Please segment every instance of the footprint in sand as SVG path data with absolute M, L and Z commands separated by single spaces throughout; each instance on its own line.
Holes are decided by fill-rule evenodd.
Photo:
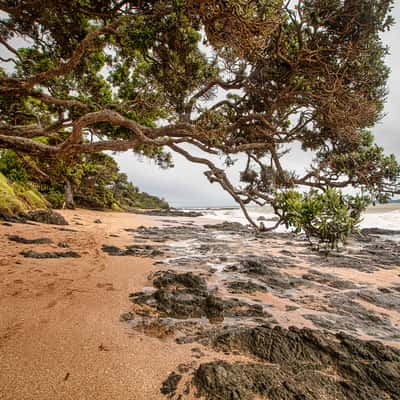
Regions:
M 47 306 L 47 308 L 52 308 L 56 306 L 57 302 L 56 300 L 53 300 L 49 302 Z
M 16 323 L 6 328 L 4 332 L 0 333 L 0 348 L 10 339 L 14 336 L 22 329 L 23 325 L 22 323 Z
M 104 289 L 109 291 L 116 290 L 113 285 L 112 283 L 97 283 L 96 287 L 100 288 L 104 288 Z

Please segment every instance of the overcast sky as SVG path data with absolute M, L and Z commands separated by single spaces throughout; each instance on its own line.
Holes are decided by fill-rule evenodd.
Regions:
M 220 188 L 218 184 L 210 184 L 202 173 L 202 168 L 187 161 L 178 155 L 174 155 L 175 168 L 166 170 L 161 170 L 149 160 L 139 160 L 130 152 L 119 154 L 115 156 L 122 170 L 127 173 L 130 179 L 143 191 L 163 197 L 172 205 L 178 207 L 217 206 L 226 206 L 235 204 L 229 195 Z M 383 40 L 390 48 L 391 54 L 386 60 L 392 70 L 388 85 L 389 89 L 389 95 L 385 109 L 386 115 L 382 122 L 375 127 L 374 132 L 377 142 L 385 148 L 388 153 L 393 153 L 400 159 L 400 59 L 400 0 L 395 0 L 394 16 L 397 23 L 390 32 L 384 33 Z M 287 158 L 287 164 L 290 169 L 304 169 L 310 156 L 299 151 L 292 151 Z M 237 166 L 232 169 L 237 171 Z

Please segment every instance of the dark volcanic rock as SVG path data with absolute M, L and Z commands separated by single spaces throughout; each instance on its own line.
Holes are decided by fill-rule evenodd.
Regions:
M 395 230 L 383 229 L 375 227 L 376 228 L 365 228 L 361 230 L 361 233 L 365 235 L 369 235 L 367 234 L 374 235 L 400 235 L 400 230 Z
M 215 349 L 248 355 L 255 358 L 255 362 L 244 362 L 231 363 L 218 361 L 202 364 L 195 372 L 193 382 L 199 394 L 207 399 L 222 399 L 251 400 L 257 395 L 270 400 L 313 400 L 317 399 L 336 400 L 372 400 L 397 399 L 400 392 L 400 350 L 387 347 L 378 342 L 361 341 L 344 334 L 333 335 L 313 330 L 292 328 L 287 330 L 280 327 L 260 326 L 255 328 L 240 328 L 221 333 L 210 339 L 210 343 Z
M 29 250 L 31 251 L 24 251 L 19 254 L 23 255 L 26 258 L 44 259 L 59 258 L 79 258 L 81 257 L 79 253 L 73 251 L 59 252 L 44 252 L 40 253 L 35 251 Z
M 254 229 L 250 227 L 237 222 L 231 222 L 225 221 L 219 224 L 205 224 L 203 228 L 208 229 L 219 231 L 235 232 L 237 233 L 254 231 Z
M 329 330 L 333 332 L 342 331 L 351 332 L 356 334 L 360 332 L 375 337 L 384 338 L 388 340 L 398 340 L 400 337 L 400 331 L 396 327 L 392 325 L 390 318 L 386 314 L 377 313 L 364 307 L 351 299 L 359 297 L 358 292 L 354 292 L 333 294 L 329 295 L 327 305 L 324 312 L 317 314 L 305 314 L 303 317 L 310 320 L 318 327 Z
M 354 293 L 354 297 L 357 297 L 363 300 L 373 304 L 379 307 L 384 308 L 388 310 L 393 310 L 400 311 L 400 294 L 389 292 L 385 290 L 376 291 L 372 290 L 361 290 L 361 291 Z
M 252 276 L 257 277 L 257 279 L 263 282 L 270 288 L 277 290 L 286 290 L 295 288 L 301 285 L 309 285 L 309 282 L 301 278 L 295 277 L 279 271 L 279 266 L 287 266 L 288 262 L 277 257 L 271 257 L 267 258 L 252 258 L 243 260 L 240 272 Z
M 116 246 L 110 245 L 102 245 L 102 251 L 112 256 L 125 256 L 148 257 L 155 257 L 163 255 L 163 251 L 151 245 L 128 245 L 125 249 L 121 249 Z
M 56 225 L 68 225 L 68 223 L 64 217 L 59 213 L 52 210 L 33 210 L 35 211 L 30 211 L 18 214 L 20 217 L 30 221 L 34 221 L 40 223 Z
M 303 253 L 306 258 L 312 263 L 319 267 L 338 268 L 350 268 L 365 272 L 372 272 L 377 271 L 380 269 L 390 269 L 397 268 L 400 262 L 400 243 L 389 240 L 375 239 L 369 242 L 364 243 L 362 247 L 358 250 L 353 251 L 336 255 L 332 254 L 326 256 L 310 257 L 308 253 Z
M 192 218 L 199 217 L 203 216 L 203 214 L 199 212 L 191 211 L 184 211 L 173 209 L 167 209 L 151 210 L 135 209 L 130 211 L 134 213 L 138 214 L 154 216 L 171 217 L 188 217 Z
M 51 239 L 46 238 L 28 239 L 22 237 L 17 235 L 9 235 L 8 238 L 9 240 L 22 244 L 48 244 L 52 243 Z
M 160 390 L 163 395 L 172 396 L 174 395 L 177 389 L 178 385 L 182 378 L 182 376 L 174 372 L 172 372 L 168 377 L 162 384 L 162 386 Z
M 27 219 L 22 213 L 17 215 L 13 215 L 1 212 L 0 213 L 0 220 L 6 221 L 6 223 L 20 223 L 25 224 L 34 225 L 34 224 L 30 222 L 29 223 Z
M 212 321 L 222 320 L 226 317 L 264 317 L 268 315 L 263 309 L 261 305 L 248 303 L 237 299 L 222 299 L 218 297 L 212 292 L 208 290 L 204 279 L 191 273 L 185 273 L 181 274 L 171 271 L 163 271 L 156 273 L 157 277 L 153 281 L 154 286 L 158 288 L 155 292 L 150 294 L 142 292 L 135 293 L 130 295 L 131 301 L 136 304 L 149 306 L 156 310 L 161 317 L 167 317 L 179 319 L 200 318 L 205 317 Z
M 161 273 L 156 274 L 156 278 L 153 280 L 153 284 L 156 288 L 161 289 L 172 289 L 183 288 L 200 291 L 204 291 L 208 288 L 206 282 L 204 278 L 191 272 L 178 274 L 172 271 L 166 271 Z
M 326 273 L 321 272 L 316 270 L 309 270 L 307 274 L 302 275 L 303 279 L 312 281 L 329 286 L 334 288 L 341 289 L 356 289 L 358 286 L 352 282 L 343 280 L 334 275 Z
M 260 285 L 249 280 L 245 281 L 234 281 L 228 282 L 226 286 L 228 287 L 229 292 L 234 293 L 247 293 L 252 294 L 258 291 L 261 292 L 266 292 L 269 290 L 264 286 Z

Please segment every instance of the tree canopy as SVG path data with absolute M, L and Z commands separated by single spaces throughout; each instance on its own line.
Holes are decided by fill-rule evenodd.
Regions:
M 85 208 L 102 210 L 107 209 L 131 211 L 138 209 L 169 209 L 169 204 L 164 200 L 141 191 L 129 181 L 125 173 L 120 172 L 117 162 L 110 156 L 101 152 L 77 155 L 72 159 L 67 160 L 45 159 L 17 153 L 11 150 L 1 150 L 0 155 L 0 173 L 12 183 L 20 192 L 35 191 L 54 208 L 70 207 L 71 208 L 76 206 Z M 0 206 L 0 213 L 3 211 Z
M 0 147 L 45 159 L 70 160 L 78 154 L 107 150 L 118 151 L 131 150 L 154 159 L 161 166 L 171 165 L 170 150 L 207 168 L 206 175 L 210 182 L 218 182 L 239 204 L 250 220 L 245 208 L 248 203 L 272 204 L 278 194 L 301 186 L 318 189 L 354 187 L 374 201 L 384 201 L 398 191 L 399 167 L 393 155 L 386 156 L 382 148 L 376 145 L 370 131 L 382 117 L 389 71 L 384 59 L 388 51 L 379 36 L 394 22 L 390 15 L 392 0 L 137 0 L 45 0 L 0 0 L 0 43 L 3 47 L 0 74 Z M 313 161 L 303 175 L 286 169 L 282 158 L 295 142 L 313 154 Z M 212 161 L 217 154 L 229 166 L 239 153 L 247 159 L 239 185 L 233 185 L 223 168 Z

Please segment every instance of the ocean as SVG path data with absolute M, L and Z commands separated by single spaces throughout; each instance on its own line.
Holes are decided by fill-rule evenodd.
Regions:
M 400 203 L 390 203 L 369 207 L 363 214 L 360 228 L 370 228 L 375 227 L 385 229 L 400 230 Z M 203 212 L 204 216 L 209 219 L 224 220 L 231 222 L 239 222 L 244 224 L 248 223 L 240 208 L 206 208 L 195 210 Z M 258 218 L 263 219 L 263 223 L 267 227 L 275 225 L 274 218 L 275 216 L 271 207 L 248 207 L 249 214 L 256 221 Z M 281 232 L 287 229 L 282 225 L 276 230 Z M 192 212 L 194 209 L 190 209 Z

